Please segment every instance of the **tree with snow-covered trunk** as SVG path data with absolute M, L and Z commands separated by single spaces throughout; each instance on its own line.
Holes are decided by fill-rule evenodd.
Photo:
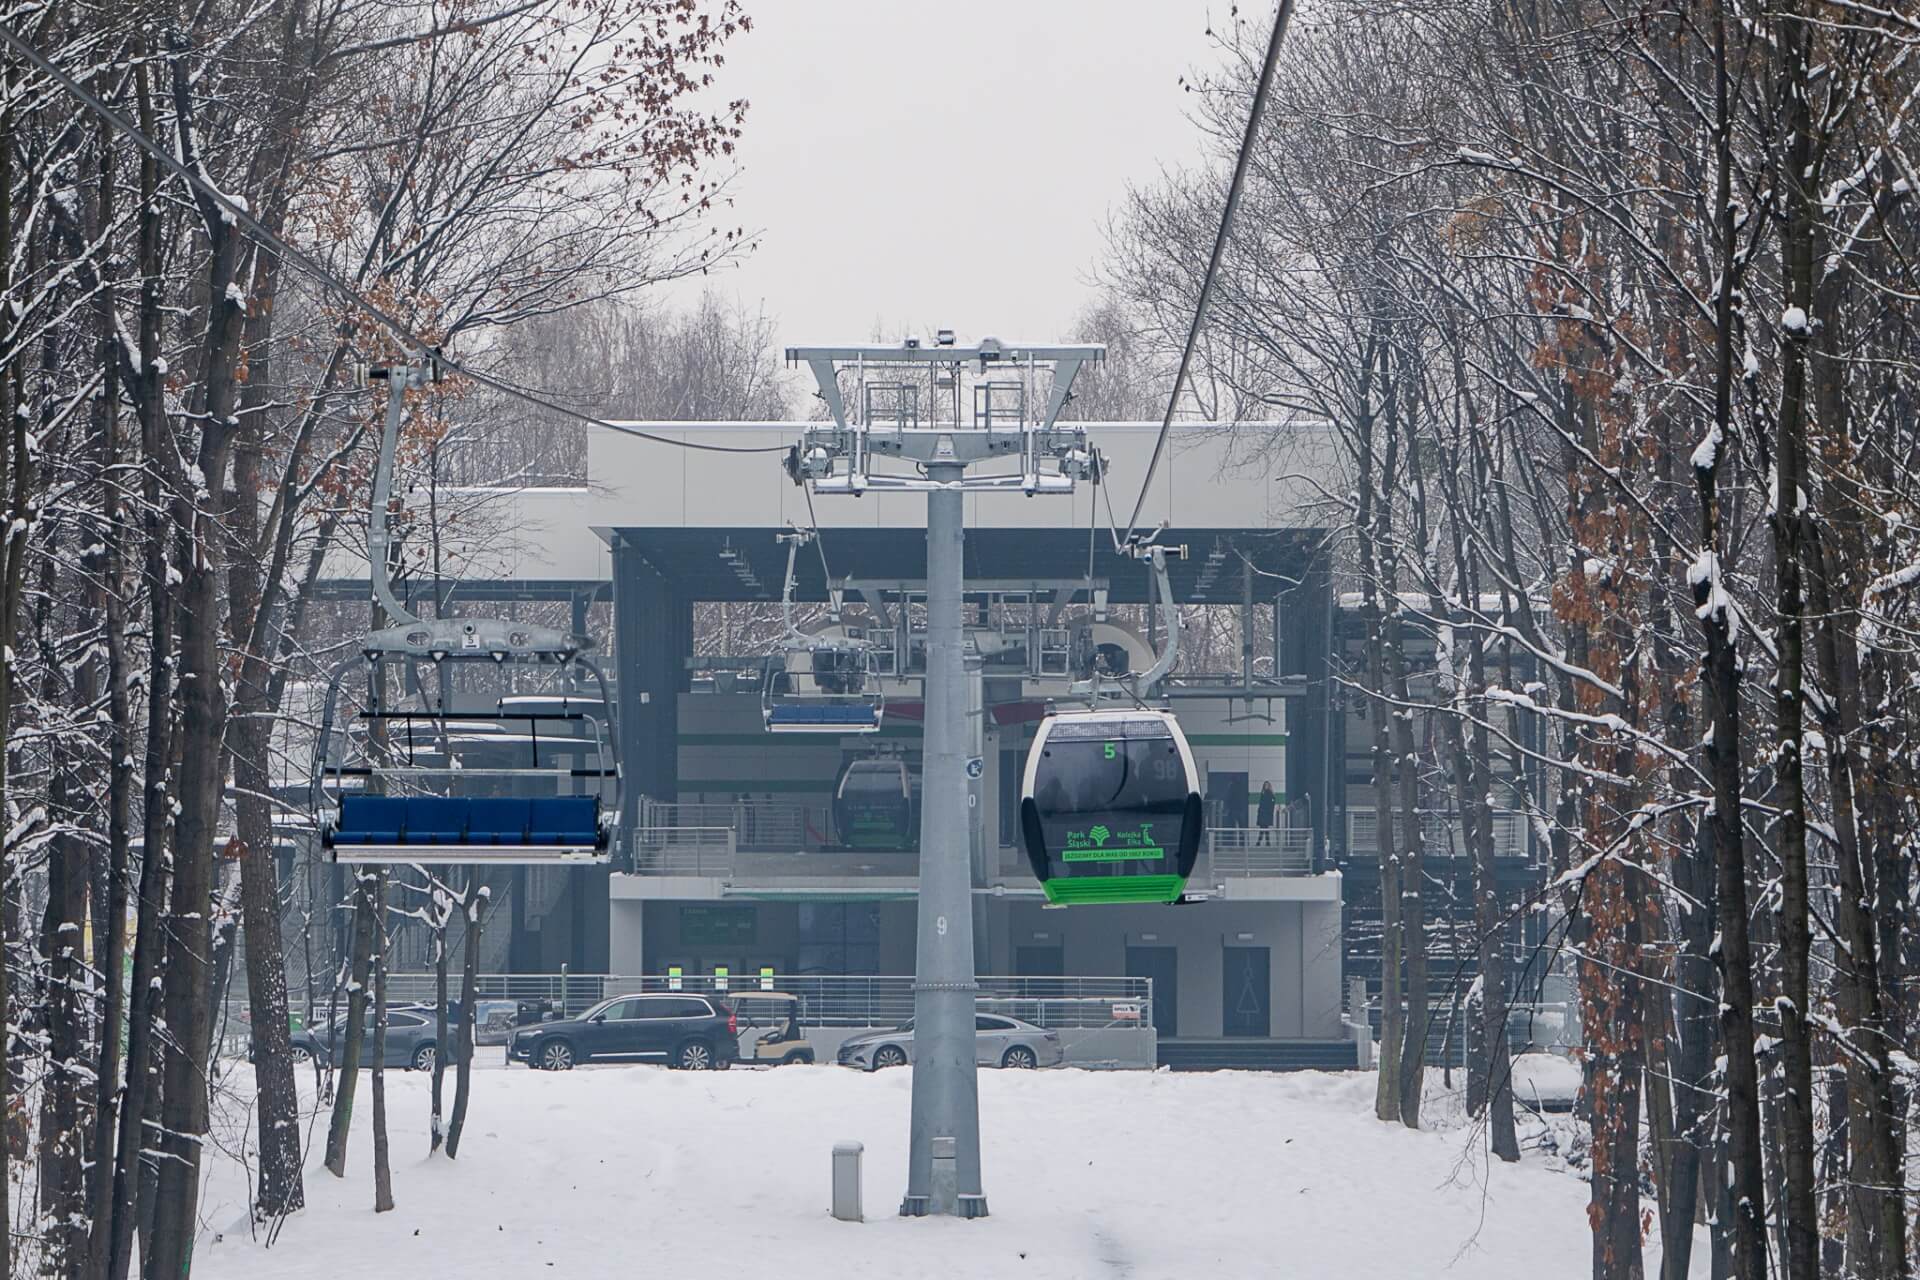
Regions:
M 339 1070 L 329 1122 L 325 1152 L 325 1168 L 336 1177 L 344 1177 L 358 1075 L 363 1053 L 372 959 L 378 928 L 373 900 L 373 872 L 356 867 L 353 877 L 352 918 L 347 1009 L 341 1022 L 328 1022 L 326 1047 L 329 1059 Z
M 474 1039 L 481 930 L 487 910 L 491 903 L 491 889 L 484 884 L 477 868 L 470 868 L 459 904 L 462 918 L 462 957 L 460 1010 L 452 1047 L 456 1057 L 456 1080 L 454 1101 L 447 1128 L 445 1149 L 448 1159 L 456 1158 L 465 1126 L 471 1094 Z
M 374 1208 L 376 1213 L 391 1211 L 394 1207 L 387 1121 L 385 1069 L 388 1027 L 388 968 L 391 940 L 388 924 L 388 870 L 383 867 L 375 871 L 373 892 L 374 916 L 377 921 L 373 958 L 373 1051 L 370 1083 L 375 1195 Z

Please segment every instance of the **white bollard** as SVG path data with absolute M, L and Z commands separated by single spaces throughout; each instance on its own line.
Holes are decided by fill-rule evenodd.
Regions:
M 862 1164 L 863 1143 L 855 1141 L 845 1141 L 834 1144 L 832 1155 L 832 1216 L 838 1220 L 856 1222 L 863 1221 Z

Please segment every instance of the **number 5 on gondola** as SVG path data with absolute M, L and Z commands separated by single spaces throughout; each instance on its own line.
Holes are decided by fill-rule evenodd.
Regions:
M 1027 760 L 1021 807 L 1022 834 L 1027 856 L 1050 904 L 1086 903 L 1172 902 L 1180 900 L 1195 862 L 1204 823 L 1197 770 L 1189 745 L 1172 713 L 1138 709 L 1058 713 L 1043 720 Z

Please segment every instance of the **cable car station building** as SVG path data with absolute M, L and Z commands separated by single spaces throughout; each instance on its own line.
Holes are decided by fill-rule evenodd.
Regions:
M 465 599 L 532 597 L 611 602 L 611 626 L 600 635 L 626 780 L 618 848 L 610 868 L 516 867 L 510 930 L 489 930 L 488 967 L 614 973 L 896 975 L 914 972 L 926 547 L 924 502 L 914 495 L 808 498 L 779 465 L 804 425 L 653 424 L 645 430 L 684 441 L 769 452 L 702 452 L 603 431 L 590 432 L 588 486 L 514 491 L 498 500 L 490 523 L 514 534 L 473 552 Z M 1143 672 L 1167 640 L 1146 561 L 1115 554 L 1106 508 L 1130 503 L 1153 447 L 1157 424 L 1087 424 L 1116 493 L 1083 482 L 1072 496 L 966 495 L 965 574 L 972 807 L 980 814 L 971 851 L 976 967 L 981 975 L 1151 977 L 1161 1061 L 1180 1066 L 1349 1066 L 1356 1050 L 1342 1023 L 1342 882 L 1329 854 L 1325 803 L 1343 744 L 1331 740 L 1326 661 L 1335 619 L 1322 530 L 1304 524 L 1305 486 L 1267 476 L 1274 467 L 1238 456 L 1224 431 L 1177 425 L 1147 498 L 1141 525 L 1187 555 L 1167 562 L 1174 605 L 1239 605 L 1226 670 L 1193 670 L 1193 645 L 1155 703 L 1177 712 L 1197 763 L 1207 822 L 1186 903 L 1048 907 L 1019 844 L 1020 776 L 1038 721 L 1093 669 Z M 781 602 L 789 568 L 803 627 L 825 637 L 854 635 L 870 648 L 879 732 L 768 732 L 768 632 L 733 643 L 732 612 Z M 1327 445 L 1309 425 L 1287 447 L 1308 460 Z M 817 524 L 821 538 L 795 548 L 781 538 Z M 1263 785 L 1273 788 L 1272 827 L 1261 827 Z

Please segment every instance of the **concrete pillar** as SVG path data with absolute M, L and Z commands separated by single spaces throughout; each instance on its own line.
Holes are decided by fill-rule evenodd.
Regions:
M 614 899 L 608 905 L 609 958 L 608 972 L 624 976 L 636 976 L 644 974 L 644 901 L 630 899 Z

